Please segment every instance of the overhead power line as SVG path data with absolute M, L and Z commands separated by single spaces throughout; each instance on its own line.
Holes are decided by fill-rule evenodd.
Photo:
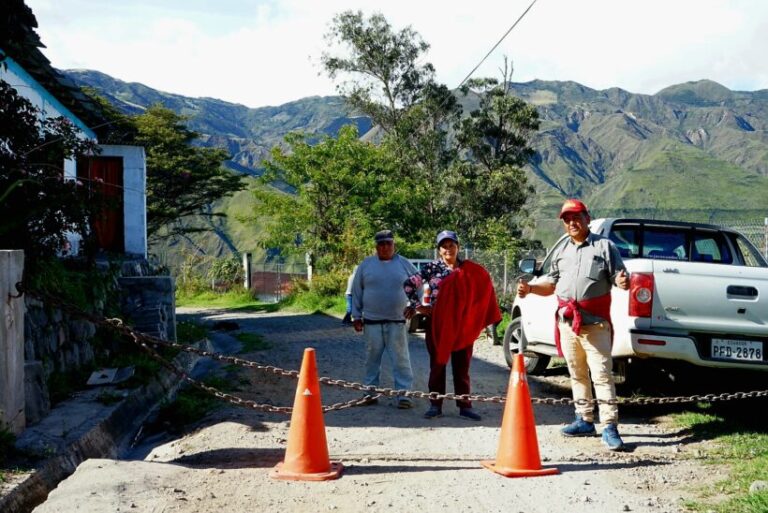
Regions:
M 525 10 L 496 43 L 479 62 L 467 75 L 461 82 L 457 87 L 457 89 L 461 87 L 475 72 L 496 49 L 527 14 L 533 6 L 538 0 L 533 0 L 526 10 Z

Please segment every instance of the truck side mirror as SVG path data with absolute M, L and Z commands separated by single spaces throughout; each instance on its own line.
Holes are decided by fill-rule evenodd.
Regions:
M 519 263 L 519 269 L 522 273 L 527 274 L 534 274 L 536 270 L 536 258 L 524 258 Z

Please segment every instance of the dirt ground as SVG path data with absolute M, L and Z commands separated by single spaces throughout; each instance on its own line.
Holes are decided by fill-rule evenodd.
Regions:
M 123 511 L 157 513 L 219 511 L 229 513 L 262 512 L 453 511 L 544 512 L 683 512 L 683 500 L 695 497 L 699 488 L 722 477 L 720 468 L 704 466 L 700 447 L 666 420 L 667 411 L 640 406 L 623 408 L 620 430 L 630 451 L 614 454 L 603 448 L 599 438 L 563 439 L 558 430 L 573 418 L 572 406 L 536 406 L 534 410 L 542 465 L 560 470 L 555 476 L 507 479 L 482 468 L 478 462 L 495 458 L 502 415 L 502 404 L 474 403 L 483 420 L 477 423 L 459 418 L 454 404 L 444 404 L 444 417 L 430 421 L 422 417 L 428 402 L 417 400 L 413 410 L 399 410 L 389 398 L 378 404 L 325 414 L 326 433 L 331 460 L 341 462 L 345 467 L 341 479 L 323 482 L 274 481 L 267 476 L 277 462 L 283 459 L 290 420 L 286 415 L 259 412 L 226 405 L 180 436 L 162 433 L 147 437 L 122 460 L 88 460 L 54 490 L 36 512 L 102 512 Z M 192 318 L 209 325 L 222 320 L 236 321 L 241 331 L 260 333 L 272 347 L 241 356 L 288 369 L 299 369 L 304 347 L 316 347 L 319 375 L 361 381 L 364 344 L 362 337 L 330 316 L 287 313 L 244 313 L 180 310 L 179 319 Z M 483 337 L 476 343 L 471 372 L 474 393 L 505 396 L 509 372 L 500 350 Z M 245 370 L 239 376 L 250 381 L 236 394 L 255 401 L 291 406 L 296 385 L 295 379 Z M 554 368 L 544 378 L 528 377 L 532 396 L 569 396 L 564 368 Z M 421 335 L 413 335 L 410 344 L 416 390 L 426 390 L 428 359 Z M 322 386 L 323 404 L 354 399 L 360 392 Z M 213 343 L 226 353 L 237 347 L 230 333 L 213 332 Z M 382 386 L 392 386 L 389 365 L 385 365 Z

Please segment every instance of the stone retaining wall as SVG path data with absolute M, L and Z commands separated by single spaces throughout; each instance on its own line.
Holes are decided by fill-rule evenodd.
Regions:
M 24 376 L 26 424 L 31 425 L 41 420 L 50 411 L 49 380 L 54 372 L 65 375 L 92 366 L 96 357 L 93 345 L 93 339 L 97 328 L 91 323 L 70 315 L 29 295 L 26 295 L 26 313 L 24 327 Z M 119 278 L 122 315 L 140 331 L 167 340 L 175 340 L 175 304 L 173 278 L 165 276 L 149 277 L 131 277 Z

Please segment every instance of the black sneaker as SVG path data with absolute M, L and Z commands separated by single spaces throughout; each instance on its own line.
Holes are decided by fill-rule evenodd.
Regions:
M 351 313 L 347 312 L 340 323 L 344 326 L 348 326 L 353 324 L 351 317 Z
M 442 412 L 440 407 L 438 406 L 433 405 L 425 412 L 424 417 L 428 419 L 433 419 L 442 416 Z

